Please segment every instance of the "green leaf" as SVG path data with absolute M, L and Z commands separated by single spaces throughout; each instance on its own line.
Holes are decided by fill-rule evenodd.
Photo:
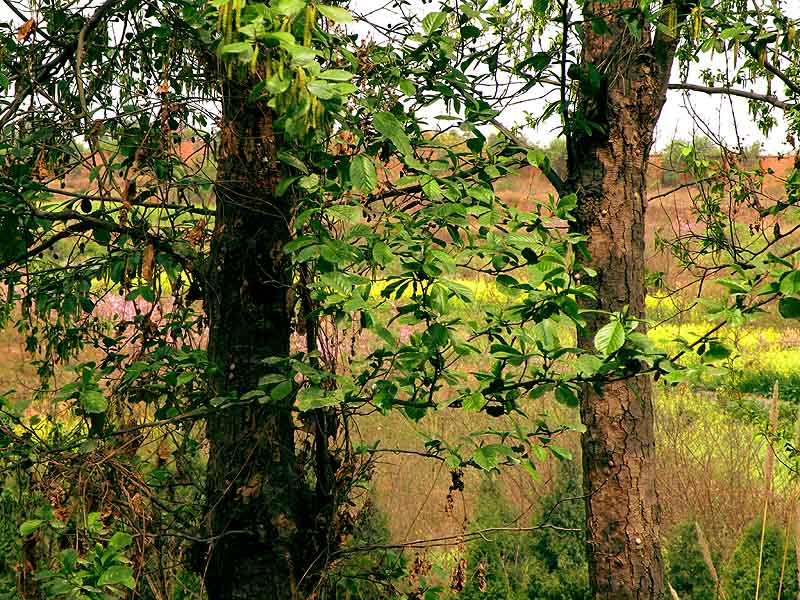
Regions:
M 389 265 L 394 259 L 394 255 L 390 248 L 382 241 L 378 240 L 373 246 L 372 253 L 373 258 L 377 264 L 384 267 Z
M 545 350 L 553 350 L 559 348 L 561 344 L 558 334 L 557 328 L 551 319 L 545 319 L 538 323 L 534 326 L 533 331 L 537 341 L 541 342 L 542 346 Z
M 541 165 L 547 160 L 545 153 L 541 150 L 537 148 L 530 148 L 527 153 L 527 160 L 530 165 L 538 168 Z
M 422 21 L 422 26 L 425 33 L 430 36 L 437 28 L 439 28 L 443 26 L 446 20 L 446 14 L 443 12 L 432 12 L 425 16 Z
M 275 401 L 280 401 L 284 399 L 290 395 L 294 388 L 293 381 L 289 380 L 284 380 L 273 387 L 270 392 L 270 398 Z
M 560 460 L 570 461 L 573 460 L 573 456 L 571 452 L 567 449 L 550 443 L 547 447 L 552 453 L 555 456 Z
M 731 354 L 731 350 L 721 343 L 717 341 L 711 341 L 707 346 L 707 350 L 703 353 L 702 358 L 704 362 L 712 362 L 727 359 Z
M 108 543 L 109 548 L 116 550 L 120 550 L 126 548 L 132 544 L 133 540 L 132 536 L 126 533 L 122 532 L 116 532 L 111 538 Z
M 291 33 L 278 31 L 279 32 L 270 32 L 263 37 L 263 40 L 266 46 L 271 47 L 275 47 L 280 46 L 290 51 L 292 47 L 296 46 L 294 37 Z
M 277 74 L 266 80 L 264 87 L 270 94 L 277 95 L 281 94 L 288 90 L 291 85 L 292 81 L 287 78 L 282 78 Z
M 299 391 L 296 398 L 297 406 L 300 411 L 304 412 L 333 405 L 340 404 L 343 399 L 333 392 L 314 387 L 306 387 Z
M 490 350 L 491 354 L 496 358 L 500 359 L 504 359 L 521 357 L 522 353 L 515 348 L 507 344 L 496 343 L 491 345 Z
M 226 44 L 220 47 L 219 51 L 221 55 L 234 54 L 240 54 L 251 53 L 253 49 L 251 44 L 247 42 L 233 42 L 235 43 Z
M 592 354 L 581 354 L 574 362 L 574 366 L 579 374 L 585 377 L 589 377 L 593 375 L 602 367 L 603 363 L 598 357 Z
M 317 77 L 325 80 L 342 82 L 349 81 L 354 77 L 354 74 L 344 70 L 338 69 L 330 69 L 321 72 Z
M 271 4 L 272 11 L 277 15 L 292 16 L 297 14 L 306 7 L 306 0 L 274 0 Z
M 320 180 L 319 176 L 316 174 L 310 174 L 298 180 L 298 184 L 300 187 L 308 192 L 313 192 L 319 188 Z
M 488 402 L 484 395 L 479 392 L 475 392 L 467 396 L 462 402 L 462 407 L 465 411 L 474 412 L 480 411 Z
M 594 340 L 595 348 L 600 352 L 606 355 L 610 355 L 620 349 L 625 344 L 626 334 L 623 325 L 618 319 L 614 319 L 609 323 L 602 327 L 596 334 Z
M 275 383 L 279 383 L 287 379 L 287 375 L 283 373 L 273 373 L 262 376 L 259 380 L 259 386 L 265 386 L 270 385 Z
M 347 96 L 353 93 L 359 89 L 353 84 L 349 82 L 338 82 L 330 84 L 330 86 L 336 95 L 342 97 Z
M 28 520 L 24 522 L 20 525 L 19 530 L 20 535 L 25 536 L 29 535 L 38 529 L 44 522 L 43 520 L 39 519 L 32 520 Z
M 482 469 L 486 471 L 490 471 L 499 465 L 503 457 L 510 457 L 514 454 L 512 450 L 503 444 L 489 444 L 479 448 L 473 453 L 472 460 Z
M 556 216 L 564 219 L 568 217 L 570 212 L 574 210 L 577 206 L 577 195 L 573 193 L 559 198 L 556 210 Z
M 422 187 L 423 193 L 429 198 L 435 202 L 441 200 L 443 197 L 443 195 L 441 187 L 435 178 L 431 177 L 422 182 Z
M 352 158 L 349 169 L 350 180 L 355 188 L 363 193 L 368 194 L 377 188 L 378 182 L 377 174 L 375 165 L 370 157 L 364 154 L 358 154 Z
M 135 589 L 136 585 L 133 576 L 133 570 L 131 567 L 122 565 L 114 565 L 105 570 L 98 579 L 96 587 L 121 585 L 130 589 Z
M 479 467 L 485 471 L 489 471 L 495 468 L 499 464 L 496 455 L 490 447 L 483 447 L 476 450 L 473 454 L 472 459 Z
M 279 151 L 277 154 L 277 158 L 282 162 L 286 164 L 295 168 L 305 174 L 310 173 L 305 163 L 291 153 L 284 151 Z
M 59 554 L 59 561 L 66 569 L 71 571 L 74 570 L 77 564 L 80 557 L 77 551 L 71 548 L 62 550 Z
M 266 395 L 264 391 L 260 389 L 255 389 L 244 393 L 239 397 L 239 401 L 243 402 L 246 401 L 258 398 L 262 398 Z
M 334 217 L 339 220 L 346 223 L 355 224 L 359 222 L 363 215 L 361 206 L 345 205 L 334 205 L 325 209 L 325 214 Z
M 306 85 L 307 90 L 313 95 L 323 100 L 327 100 L 335 98 L 337 95 L 336 91 L 331 83 L 317 79 L 315 79 L 308 82 Z
M 780 280 L 780 292 L 783 294 L 788 296 L 796 294 L 800 292 L 800 271 L 790 271 Z
M 343 8 L 326 5 L 317 5 L 318 12 L 335 23 L 346 24 L 353 22 L 353 18 L 349 11 Z
M 108 407 L 108 403 L 102 392 L 98 389 L 89 389 L 81 391 L 79 398 L 80 405 L 86 413 L 93 414 L 97 414 L 105 412 Z
M 579 401 L 577 396 L 572 388 L 566 385 L 559 385 L 555 390 L 555 399 L 560 403 L 566 406 L 573 407 L 573 408 L 579 406 Z
M 539 71 L 543 70 L 549 66 L 551 61 L 551 57 L 549 53 L 544 52 L 540 52 L 533 56 L 530 60 L 531 65 L 535 70 Z
M 399 82 L 398 86 L 401 91 L 407 96 L 414 96 L 416 93 L 416 89 L 415 85 L 409 79 L 404 79 Z
M 716 280 L 716 283 L 726 288 L 730 293 L 735 294 L 746 294 L 750 292 L 751 288 L 745 286 L 742 282 L 726 278 L 721 278 Z
M 401 124 L 395 116 L 387 112 L 379 112 L 374 116 L 373 123 L 375 129 L 387 139 L 392 142 L 397 149 L 405 156 L 410 157 L 413 153 L 410 141 Z
M 792 297 L 784 297 L 779 300 L 779 312 L 783 318 L 790 319 L 800 319 L 800 299 Z

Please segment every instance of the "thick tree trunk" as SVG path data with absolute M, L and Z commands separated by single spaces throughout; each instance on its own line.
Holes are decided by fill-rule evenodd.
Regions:
M 593 282 L 599 298 L 593 307 L 605 311 L 622 311 L 627 306 L 632 317 L 645 316 L 644 255 L 645 245 L 646 167 L 654 129 L 663 104 L 675 46 L 674 39 L 658 34 L 652 42 L 646 31 L 636 37 L 616 13 L 621 9 L 636 9 L 639 0 L 594 1 L 584 3 L 585 17 L 601 16 L 611 32 L 599 33 L 603 28 L 584 27 L 581 92 L 571 123 L 580 117 L 600 126 L 591 134 L 575 126 L 568 143 L 569 165 L 567 189 L 575 192 L 579 199 L 575 229 L 588 237 L 587 244 L 597 276 Z M 659 537 L 659 511 L 655 478 L 653 409 L 650 378 L 638 375 L 625 381 L 610 383 L 597 390 L 587 384 L 581 398 L 581 414 L 586 430 L 582 437 L 582 447 L 587 514 L 587 548 L 593 597 L 599 599 L 656 599 L 665 597 Z M 589 312 L 587 329 L 579 343 L 591 349 L 596 331 L 609 321 L 607 317 Z
M 661 598 L 663 590 L 658 524 L 659 520 L 655 481 L 653 414 L 650 379 L 646 376 L 639 376 L 628 380 L 605 385 L 599 394 L 587 384 L 582 397 L 581 414 L 586 430 L 582 437 L 582 450 L 587 512 L 587 527 L 590 575 L 595 598 Z M 644 205 L 642 153 L 632 157 L 622 139 L 618 139 L 597 154 L 601 164 L 599 173 L 587 174 L 602 196 L 584 195 L 583 201 L 596 200 L 599 216 L 583 230 L 589 235 L 588 247 L 598 274 L 595 283 L 599 300 L 595 307 L 605 311 L 620 311 L 627 305 L 632 316 L 643 316 L 644 310 Z M 588 320 L 588 330 L 582 345 L 592 346 L 594 333 L 609 320 L 593 314 Z
M 223 104 L 224 118 L 216 184 L 216 219 L 205 295 L 210 318 L 209 358 L 220 370 L 214 380 L 213 396 L 221 397 L 240 396 L 256 388 L 260 378 L 272 370 L 264 358 L 289 354 L 290 330 L 289 302 L 290 276 L 281 250 L 288 237 L 289 206 L 273 192 L 278 178 L 275 139 L 270 108 L 246 102 L 248 90 L 230 83 L 225 89 Z M 209 454 L 207 482 L 209 543 L 205 567 L 205 581 L 210 600 L 298 599 L 295 583 L 306 567 L 299 555 L 303 493 L 302 474 L 297 473 L 291 395 L 287 400 L 225 409 L 207 419 Z

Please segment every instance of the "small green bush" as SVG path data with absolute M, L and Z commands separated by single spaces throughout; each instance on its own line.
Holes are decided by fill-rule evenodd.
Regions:
M 468 550 L 466 587 L 457 598 L 465 600 L 528 600 L 527 592 L 530 582 L 530 562 L 529 541 L 524 533 L 488 533 L 469 546 Z M 498 484 L 494 479 L 485 478 L 479 486 L 474 525 L 477 530 L 508 526 L 515 517 L 501 492 Z
M 585 541 L 585 508 L 579 470 L 575 463 L 562 463 L 560 486 L 549 496 L 542 500 L 542 512 L 539 516 L 540 522 L 545 521 L 557 527 L 578 529 L 577 533 L 545 529 L 534 532 L 533 539 L 533 555 L 537 559 L 534 563 L 528 598 L 532 600 L 586 600 L 590 598 Z
M 16 598 L 16 579 L 17 575 L 15 569 L 20 558 L 21 541 L 18 530 L 18 523 L 21 518 L 23 509 L 10 493 L 3 491 L 0 494 L 0 600 Z
M 773 524 L 768 524 L 765 533 L 759 593 L 759 597 L 764 599 L 789 600 L 797 597 L 797 585 L 794 543 L 790 539 L 788 549 L 784 545 L 785 540 L 782 528 Z M 743 532 L 739 543 L 725 569 L 723 579 L 723 585 L 727 600 L 750 600 L 755 597 L 756 581 L 758 567 L 761 532 L 761 520 L 757 519 L 749 523 Z M 778 593 L 784 556 L 786 556 L 780 598 Z
M 545 522 L 561 528 L 572 528 L 580 530 L 572 532 L 544 529 L 521 533 L 512 532 L 488 534 L 469 547 L 466 587 L 458 598 L 468 600 L 584 600 L 590 598 L 584 536 L 585 511 L 577 466 L 572 463 L 564 463 L 557 490 L 543 498 L 535 523 Z M 487 479 L 480 485 L 475 527 L 481 529 L 508 525 L 515 518 L 495 482 Z
M 667 579 L 682 600 L 717 600 L 717 594 L 716 585 L 704 558 L 696 527 L 693 522 L 685 522 L 678 525 L 675 531 L 665 543 L 665 556 L 667 564 L 666 573 Z M 717 569 L 721 566 L 719 560 L 712 550 L 712 559 Z
M 396 587 L 407 575 L 407 562 L 403 554 L 392 550 L 376 551 L 356 552 L 345 556 L 327 576 L 317 596 L 322 600 L 387 600 L 397 598 Z M 344 550 L 353 550 L 361 547 L 388 544 L 390 537 L 387 516 L 379 509 L 371 495 L 358 513 L 350 540 L 345 546 Z

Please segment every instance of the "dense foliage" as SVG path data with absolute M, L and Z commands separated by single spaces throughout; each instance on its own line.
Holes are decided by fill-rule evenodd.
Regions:
M 757 583 L 762 597 L 786 598 L 795 598 L 797 594 L 797 564 L 790 559 L 794 553 L 794 542 L 786 536 L 780 526 L 769 524 L 762 534 L 761 520 L 755 520 L 747 526 L 743 532 L 741 540 L 725 569 L 724 588 L 726 597 L 736 600 L 755 597 Z M 761 564 L 759 569 L 759 555 L 761 555 Z
M 458 597 L 469 599 L 521 599 L 536 598 L 544 600 L 566 599 L 579 600 L 589 597 L 585 548 L 582 529 L 585 518 L 579 483 L 573 466 L 564 466 L 559 483 L 552 493 L 541 499 L 541 511 L 534 519 L 534 529 L 523 532 L 501 531 L 523 525 L 510 507 L 497 482 L 487 479 L 481 483 L 474 525 L 477 529 L 491 531 L 469 546 L 467 566 L 468 577 L 466 587 Z M 536 523 L 546 523 L 554 528 L 535 529 Z
M 20 333 L 36 376 L 15 389 L 1 390 L 2 505 L 19 517 L 15 536 L 0 535 L 8 550 L 3 581 L 26 597 L 109 598 L 129 594 L 158 598 L 219 597 L 243 578 L 237 599 L 277 590 L 295 597 L 391 589 L 405 559 L 357 555 L 387 538 L 363 527 L 376 455 L 385 449 L 358 439 L 358 419 L 397 412 L 413 423 L 439 411 L 486 417 L 481 426 L 452 439 L 430 435 L 416 451 L 454 472 L 519 467 L 534 475 L 544 459 L 569 459 L 560 437 L 585 427 L 537 408 L 546 394 L 570 410 L 603 394 L 603 389 L 652 374 L 672 385 L 731 356 L 718 331 L 727 323 L 741 323 L 773 304 L 785 319 L 800 318 L 800 277 L 793 260 L 793 232 L 774 229 L 798 197 L 796 171 L 779 202 L 763 202 L 755 191 L 759 175 L 745 165 L 681 151 L 689 174 L 698 180 L 698 228 L 662 242 L 694 282 L 714 278 L 728 293 L 709 308 L 717 323 L 696 340 L 675 339 L 676 353 L 654 346 L 645 332 L 643 281 L 631 298 L 608 298 L 591 247 L 594 191 L 579 152 L 604 148 L 610 122 L 602 104 L 630 61 L 614 52 L 616 74 L 583 59 L 591 36 L 606 37 L 679 57 L 683 69 L 704 52 L 723 51 L 742 60 L 733 74 L 702 73 L 707 85 L 742 85 L 766 74 L 782 81 L 788 100 L 752 96 L 753 117 L 765 131 L 774 123 L 769 107 L 786 108 L 797 94 L 795 24 L 777 5 L 754 14 L 740 1 L 614 3 L 598 14 L 596 2 L 448 2 L 414 15 L 405 2 L 392 2 L 400 20 L 388 26 L 340 5 L 298 0 L 224 0 L 8 3 L 16 21 L 5 26 L 0 63 L 0 231 L 1 325 Z M 577 539 L 542 530 L 526 542 L 501 540 L 470 553 L 470 561 L 507 564 L 511 547 L 527 570 L 517 581 L 487 570 L 486 583 L 494 596 L 587 597 L 589 581 L 571 574 L 585 563 Z M 546 109 L 527 123 L 537 127 L 553 116 L 568 141 L 545 151 L 529 146 L 498 122 L 502 109 L 541 85 L 548 86 Z M 501 199 L 496 184 L 522 167 L 536 167 L 548 178 L 553 191 L 523 207 Z M 491 305 L 477 301 L 464 277 L 492 279 L 505 300 Z M 539 516 L 558 527 L 575 528 L 579 515 L 560 508 Z M 464 132 L 457 145 L 447 142 L 448 123 Z M 745 232 L 734 224 L 744 214 L 758 225 Z M 379 581 L 352 582 L 362 567 Z M 488 127 L 499 128 L 499 139 L 487 142 Z M 476 521 L 490 526 L 484 505 Z M 558 493 L 575 492 L 574 477 Z

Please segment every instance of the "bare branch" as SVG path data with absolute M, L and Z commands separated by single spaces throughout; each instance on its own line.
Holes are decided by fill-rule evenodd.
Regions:
M 546 529 L 569 533 L 578 533 L 582 529 L 556 526 L 551 524 L 545 523 L 528 527 L 494 527 L 482 529 L 462 534 L 426 539 L 420 539 L 398 544 L 379 544 L 343 549 L 332 554 L 338 556 L 379 550 L 402 549 L 421 549 L 439 546 L 457 545 L 475 538 L 485 538 L 486 534 L 495 533 L 520 532 L 529 532 Z
M 775 107 L 784 110 L 790 110 L 794 105 L 778 98 L 777 96 L 752 92 L 729 87 L 712 87 L 701 85 L 685 83 L 672 83 L 668 85 L 668 89 L 672 90 L 693 91 L 709 94 L 717 94 L 735 96 L 767 103 Z

